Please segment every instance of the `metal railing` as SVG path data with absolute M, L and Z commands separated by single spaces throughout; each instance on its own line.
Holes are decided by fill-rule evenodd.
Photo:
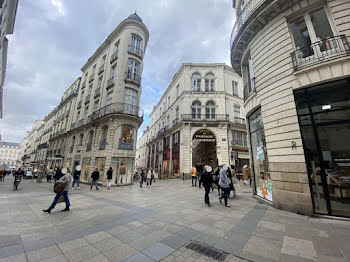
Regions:
M 128 51 L 131 53 L 136 55 L 141 58 L 143 57 L 143 53 L 142 49 L 137 47 L 133 45 L 129 45 L 128 47 Z
M 130 82 L 135 83 L 139 85 L 140 83 L 141 78 L 140 77 L 138 74 L 129 72 L 126 72 L 126 76 L 125 80 Z
M 232 49 L 232 45 L 240 29 L 247 21 L 252 15 L 263 3 L 267 1 L 268 0 L 250 0 L 245 4 L 236 20 L 235 24 L 231 33 L 230 42 L 230 46 Z
M 350 55 L 350 46 L 348 41 L 346 35 L 338 35 L 340 36 L 329 37 L 311 44 L 310 46 L 306 46 L 299 48 L 295 51 L 291 53 L 293 64 L 294 71 L 300 70 L 307 67 L 312 66 L 316 64 L 335 59 L 341 57 Z
M 94 97 L 96 97 L 100 95 L 101 93 L 101 89 L 99 88 L 97 88 L 94 93 Z
M 118 50 L 116 51 L 111 55 L 110 61 L 111 65 L 118 57 Z
M 84 102 L 86 105 L 89 101 L 90 103 L 90 94 L 88 94 L 85 98 Z
M 111 87 L 115 84 L 115 77 L 114 76 L 109 79 L 108 80 L 106 84 L 106 87 L 107 89 Z
M 237 124 L 245 125 L 245 119 L 237 117 L 234 117 L 233 121 L 236 125 Z
M 255 78 L 254 76 L 251 80 L 244 85 L 244 101 L 246 101 L 250 96 L 256 92 L 255 89 Z
M 90 75 L 89 79 L 89 83 L 94 80 L 94 73 L 93 71 L 92 75 Z
M 173 119 L 172 125 L 173 123 L 173 128 L 175 126 L 179 123 L 179 119 L 177 117 L 174 121 Z
M 98 75 L 100 75 L 104 70 L 104 64 L 103 64 L 99 67 L 98 71 Z
M 166 126 L 162 128 L 157 132 L 157 135 L 160 135 L 170 128 L 167 127 L 169 126 Z
M 181 116 L 183 121 L 190 121 L 199 122 L 197 121 L 204 122 L 202 121 L 209 122 L 228 122 L 229 120 L 229 115 L 227 114 L 182 114 Z

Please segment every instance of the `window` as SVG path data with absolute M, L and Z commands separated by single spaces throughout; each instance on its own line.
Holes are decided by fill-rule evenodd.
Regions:
M 125 88 L 124 100 L 124 104 L 123 107 L 124 113 L 131 114 L 135 115 L 137 110 L 137 91 L 134 90 L 129 88 Z
M 332 48 L 336 47 L 336 43 L 334 39 L 334 35 L 329 22 L 327 16 L 325 9 L 323 8 L 310 12 L 306 13 L 302 16 L 290 22 L 290 27 L 294 41 L 295 47 L 300 53 L 299 58 L 303 58 L 308 57 L 320 52 L 328 50 Z M 314 43 L 319 42 L 316 44 Z
M 116 66 L 113 66 L 111 69 L 111 78 L 116 76 Z
M 99 100 L 96 100 L 94 104 L 94 111 L 93 109 L 94 112 L 98 110 L 99 102 Z
M 102 83 L 102 78 L 99 78 L 98 82 L 98 86 L 97 89 L 101 89 Z
M 119 143 L 119 147 L 122 148 L 129 149 L 133 149 L 134 141 L 133 137 L 134 135 L 134 128 L 130 126 L 125 126 L 127 125 L 123 126 L 122 126 L 120 139 Z
M 198 101 L 194 101 L 192 104 L 192 119 L 200 119 L 201 117 L 201 102 L 197 100 Z
M 192 91 L 195 92 L 200 92 L 201 90 L 201 75 L 197 73 L 196 73 L 192 75 Z
M 234 145 L 247 147 L 247 136 L 245 132 L 233 130 L 232 133 L 232 144 Z
M 139 70 L 140 64 L 136 61 L 132 59 L 128 59 L 128 70 L 127 77 L 130 79 L 137 81 L 140 79 L 138 79 L 139 75 Z
M 206 75 L 205 80 L 205 91 L 208 92 L 214 92 L 215 90 L 215 78 L 213 74 L 210 73 Z
M 208 101 L 206 104 L 206 119 L 215 119 L 215 102 L 213 101 Z
M 93 136 L 94 132 L 92 131 L 90 131 L 88 137 L 87 142 L 87 146 L 86 151 L 91 151 L 92 144 L 93 140 Z
M 107 94 L 107 105 L 111 104 L 112 103 L 113 93 L 114 92 L 111 92 Z
M 94 74 L 96 69 L 96 65 L 94 65 L 92 69 L 92 76 Z
M 238 83 L 234 81 L 232 81 L 232 94 L 235 96 L 239 96 L 238 93 Z
M 177 106 L 176 111 L 176 118 L 178 121 L 179 117 L 179 108 Z
M 92 83 L 89 87 L 89 93 L 87 94 L 91 95 L 92 91 Z
M 83 144 L 83 139 L 84 135 L 82 134 L 80 134 L 79 141 L 79 146 L 82 146 Z
M 86 118 L 88 114 L 88 106 L 86 106 L 85 109 L 84 114 L 84 118 Z
M 142 56 L 142 40 L 139 36 L 133 35 L 132 34 L 130 41 L 130 43 L 129 50 L 134 53 L 140 56 Z
M 106 60 L 106 56 L 105 54 L 102 58 L 101 66 L 102 65 L 104 65 Z
M 115 43 L 114 46 L 114 53 L 117 53 L 119 49 L 119 41 Z
M 237 118 L 235 117 L 240 118 L 240 106 L 234 105 L 234 117 Z
M 175 132 L 177 133 L 174 133 L 174 144 L 178 144 L 179 142 L 179 132 Z
M 108 130 L 108 126 L 104 126 L 101 131 L 100 141 L 99 145 L 99 149 L 105 149 L 107 145 L 107 138 Z
M 176 88 L 176 97 L 180 96 L 179 95 L 179 85 L 177 85 Z

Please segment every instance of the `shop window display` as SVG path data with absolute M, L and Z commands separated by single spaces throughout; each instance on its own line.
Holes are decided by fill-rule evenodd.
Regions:
M 255 194 L 267 200 L 272 201 L 272 183 L 269 172 L 268 163 L 268 158 L 264 130 L 261 113 L 261 109 L 257 109 L 249 118 L 251 149 L 252 155 L 254 176 L 255 188 Z
M 88 182 L 90 180 L 89 177 L 89 170 L 91 158 L 83 158 L 82 164 L 81 179 L 86 182 Z
M 105 162 L 105 158 L 96 158 L 95 161 L 95 168 L 97 168 L 99 173 L 100 173 L 100 176 L 99 181 L 102 182 L 104 181 L 104 172 Z

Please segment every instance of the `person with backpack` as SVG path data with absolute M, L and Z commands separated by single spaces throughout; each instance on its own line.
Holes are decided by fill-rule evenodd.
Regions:
M 92 182 L 91 185 L 90 190 L 92 190 L 92 188 L 95 184 L 96 190 L 96 191 L 99 190 L 98 185 L 98 180 L 100 176 L 100 175 L 97 168 L 94 169 L 96 170 L 92 173 L 91 178 L 92 178 Z

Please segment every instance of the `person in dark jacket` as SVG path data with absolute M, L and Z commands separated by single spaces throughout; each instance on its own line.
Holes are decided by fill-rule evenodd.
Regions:
M 92 180 L 92 181 L 90 189 L 91 191 L 94 184 L 95 186 L 97 191 L 98 189 L 99 191 L 98 184 L 98 180 L 100 176 L 100 175 L 97 168 L 96 168 L 94 172 L 93 172 L 91 176 Z
M 107 189 L 110 190 L 111 183 L 113 174 L 113 171 L 112 167 L 110 167 L 107 172 Z
M 210 204 L 209 196 L 210 190 L 212 186 L 213 181 L 212 174 L 212 167 L 210 166 L 205 166 L 201 176 L 200 183 L 202 183 L 203 186 L 205 190 L 205 194 L 204 199 L 205 203 L 209 206 L 208 207 L 212 206 Z
M 58 167 L 57 166 L 55 173 L 54 178 L 53 176 L 54 180 L 58 180 L 63 176 L 60 168 Z
M 220 179 L 219 183 L 220 187 L 222 190 L 222 194 L 219 198 L 221 204 L 222 202 L 222 198 L 224 198 L 226 208 L 227 207 L 231 207 L 228 205 L 228 201 L 227 201 L 230 188 L 229 183 L 229 179 L 227 176 L 227 171 L 228 167 L 227 165 L 223 165 L 223 166 L 220 170 Z
M 81 171 L 81 167 L 79 164 L 77 167 L 76 165 L 76 170 L 74 171 L 73 178 L 72 189 L 74 189 L 75 182 L 77 185 L 77 189 L 80 189 L 80 179 Z
M 145 180 L 145 173 L 143 168 L 141 169 L 140 180 L 140 187 L 142 188 L 144 180 Z

